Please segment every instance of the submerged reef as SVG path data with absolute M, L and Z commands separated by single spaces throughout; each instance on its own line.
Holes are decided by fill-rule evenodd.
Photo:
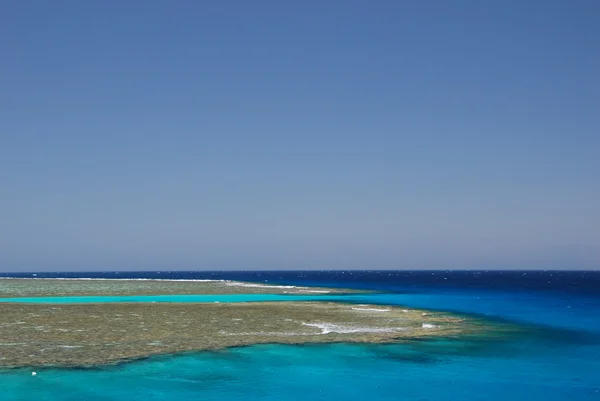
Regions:
M 79 296 L 151 295 L 192 295 L 204 294 L 208 295 L 219 294 L 288 294 L 305 295 L 316 294 L 365 293 L 369 291 L 282 285 L 274 285 L 224 280 L 185 280 L 151 279 L 52 279 L 42 278 L 38 279 L 0 278 L 0 298 L 21 297 Z
M 479 332 L 485 328 L 475 321 L 442 313 L 432 313 L 416 310 L 366 305 L 362 306 L 325 302 L 259 302 L 251 303 L 123 303 L 54 305 L 50 304 L 4 304 L 0 306 L 0 367 L 45 366 L 91 366 L 111 364 L 158 354 L 220 349 L 228 347 L 265 343 L 300 344 L 305 343 L 356 342 L 378 343 L 437 336 L 454 336 L 462 334 Z
M 364 305 L 319 301 L 283 301 L 278 302 L 192 303 L 62 303 L 0 303 L 0 367 L 88 367 L 113 364 L 157 355 L 216 349 L 265 343 L 295 344 L 344 342 L 385 343 L 498 332 L 498 326 L 472 317 L 391 306 Z M 272 293 L 276 291 L 327 291 L 336 292 L 340 290 L 281 286 L 270 286 L 233 282 L 192 282 L 115 280 L 0 280 L 3 295 L 17 296 L 82 295 L 101 294 L 106 295 L 161 294 L 167 291 L 202 293 L 221 294 L 241 290 L 245 293 Z

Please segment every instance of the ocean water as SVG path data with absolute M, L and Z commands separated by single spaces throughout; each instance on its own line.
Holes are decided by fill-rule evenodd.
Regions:
M 219 278 L 283 284 L 347 287 L 380 290 L 383 294 L 352 296 L 351 301 L 401 305 L 462 312 L 515 322 L 531 328 L 522 335 L 486 340 L 468 338 L 427 341 L 389 345 L 353 345 L 345 344 L 298 346 L 264 345 L 175 356 L 164 356 L 116 366 L 92 369 L 38 369 L 35 377 L 31 377 L 31 369 L 0 370 L 0 401 L 61 400 L 266 400 L 487 400 L 600 400 L 600 272 L 387 272 L 253 272 L 93 273 L 90 277 L 190 278 Z

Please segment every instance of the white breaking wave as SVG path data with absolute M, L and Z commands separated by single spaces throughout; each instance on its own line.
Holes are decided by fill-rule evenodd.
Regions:
M 301 323 L 306 326 L 315 327 L 321 329 L 321 334 L 336 333 L 340 333 L 344 334 L 349 333 L 386 333 L 400 331 L 405 330 L 405 328 L 380 328 L 364 326 L 363 327 L 357 326 L 342 325 L 330 323 Z
M 439 327 L 439 326 L 432 324 L 427 323 L 423 323 L 422 326 L 422 328 L 427 329 L 431 329 Z
M 225 285 L 230 286 L 250 287 L 257 288 L 285 288 L 283 289 L 299 288 L 295 286 L 275 285 L 263 284 L 253 283 L 249 283 L 233 281 L 225 281 Z
M 353 307 L 352 310 L 360 311 L 373 312 L 389 312 L 391 311 L 390 309 L 386 309 L 368 308 L 359 308 Z

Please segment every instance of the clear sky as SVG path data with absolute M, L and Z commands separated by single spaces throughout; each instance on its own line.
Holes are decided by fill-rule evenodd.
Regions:
M 0 271 L 42 270 L 424 268 L 598 268 L 600 264 L 600 4 L 597 0 L 482 1 L 410 0 L 202 1 L 0 1 Z

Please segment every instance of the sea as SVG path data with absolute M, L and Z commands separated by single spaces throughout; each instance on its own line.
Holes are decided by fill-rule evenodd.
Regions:
M 0 401 L 111 401 L 262 400 L 266 401 L 311 400 L 365 401 L 370 400 L 487 400 L 600 401 L 600 271 L 273 271 L 173 272 L 148 272 L 40 273 L 4 274 L 0 276 L 23 277 L 185 279 L 219 279 L 248 281 L 257 283 L 365 289 L 379 291 L 370 301 L 382 304 L 433 309 L 483 317 L 491 321 L 509 322 L 529 328 L 523 334 L 485 340 L 470 338 L 423 340 L 400 344 L 368 344 L 260 345 L 217 351 L 155 357 L 114 366 L 82 369 L 36 368 L 36 376 L 31 375 L 31 369 L 0 369 Z

